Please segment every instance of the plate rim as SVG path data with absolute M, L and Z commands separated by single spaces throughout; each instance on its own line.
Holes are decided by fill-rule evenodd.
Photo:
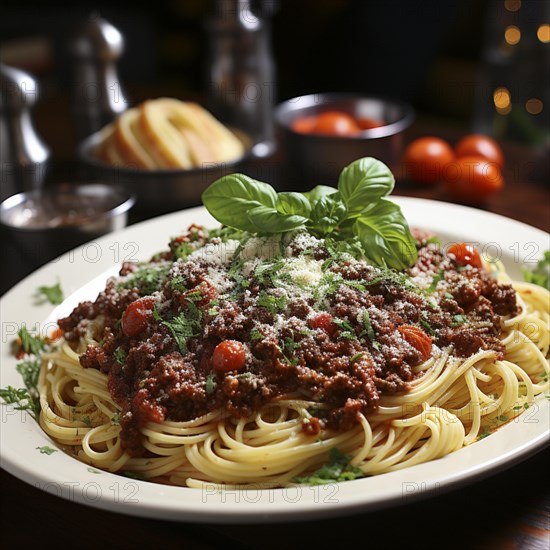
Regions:
M 264 490 L 258 501 L 223 502 L 220 494 L 201 494 L 202 499 L 208 497 L 212 502 L 197 502 L 196 494 L 189 498 L 171 498 L 175 492 L 200 490 L 166 486 L 125 478 L 119 475 L 101 471 L 101 476 L 86 470 L 88 466 L 61 452 L 49 465 L 60 460 L 61 468 L 43 469 L 39 467 L 53 457 L 40 454 L 36 449 L 25 449 L 29 454 L 18 455 L 10 446 L 14 431 L 8 422 L 0 432 L 0 466 L 21 480 L 48 492 L 48 484 L 73 483 L 75 468 L 81 468 L 83 474 L 78 477 L 79 484 L 99 483 L 103 491 L 98 501 L 90 499 L 89 494 L 73 492 L 57 496 L 98 508 L 137 516 L 181 521 L 235 523 L 298 521 L 308 519 L 346 515 L 362 511 L 378 510 L 404 503 L 403 483 L 420 483 L 427 479 L 432 485 L 406 495 L 406 503 L 465 486 L 513 466 L 550 444 L 549 418 L 550 404 L 543 398 L 534 418 L 543 423 L 537 428 L 529 426 L 520 431 L 517 445 L 505 446 L 503 432 L 512 435 L 518 432 L 518 423 L 505 426 L 494 436 L 439 459 L 402 470 L 333 486 L 339 496 L 336 501 L 319 499 L 320 493 L 302 486 L 298 504 L 289 501 L 291 488 L 283 499 L 285 489 Z M 196 219 L 201 223 L 216 223 L 202 207 L 195 207 L 149 219 L 105 236 L 66 253 L 27 276 L 0 298 L 0 311 L 11 310 L 18 304 L 16 319 L 26 320 L 30 311 L 42 320 L 56 316 L 63 306 L 38 305 L 22 303 L 39 284 L 46 284 L 59 267 L 72 267 L 59 275 L 61 283 L 79 273 L 74 264 L 68 266 L 68 261 L 92 242 L 107 250 L 109 243 L 121 242 L 135 234 L 153 234 L 160 228 L 167 228 L 180 217 L 187 221 L 173 230 L 177 232 Z M 466 215 L 472 225 L 465 233 L 475 234 L 477 224 L 492 223 L 497 226 L 508 225 L 517 238 L 527 235 L 536 242 L 550 243 L 550 235 L 542 230 L 501 215 L 451 203 L 394 195 L 393 199 L 407 212 L 430 213 L 434 216 L 425 225 L 439 224 L 449 215 Z M 137 503 L 117 501 L 107 488 L 117 482 L 135 488 L 146 499 Z M 98 268 L 78 274 L 84 279 L 66 300 L 65 305 L 85 287 L 105 279 L 103 265 L 93 265 Z M 56 446 L 28 415 L 27 431 L 21 430 L 20 439 Z M 15 359 L 9 359 L 4 323 L 3 330 L 0 375 L 0 385 L 5 386 L 4 379 L 13 375 Z M 495 436 L 503 440 L 504 454 L 493 456 L 482 452 Z M 378 498 L 365 499 L 361 486 L 381 488 Z M 467 465 L 450 472 L 445 466 L 460 462 L 457 456 L 462 457 Z M 170 235 L 156 235 L 159 247 L 165 246 Z M 2 405 L 2 416 L 15 413 L 10 407 Z M 474 455 L 483 457 L 468 463 L 473 448 Z M 401 493 L 392 484 L 402 482 Z M 68 460 L 74 468 L 62 468 Z M 428 474 L 434 467 L 438 474 Z

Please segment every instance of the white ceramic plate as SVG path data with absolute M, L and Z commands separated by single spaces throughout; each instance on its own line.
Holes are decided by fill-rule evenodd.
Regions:
M 240 522 L 289 521 L 341 515 L 406 503 L 430 494 L 436 494 L 492 474 L 527 458 L 549 443 L 550 403 L 543 398 L 518 418 L 487 438 L 441 459 L 393 473 L 333 485 L 266 490 L 253 489 L 220 492 L 172 487 L 134 480 L 90 468 L 58 450 L 49 455 L 41 453 L 39 447 L 57 448 L 30 416 L 5 405 L 0 406 L 2 418 L 0 442 L 1 466 L 15 476 L 41 489 L 70 500 L 101 508 L 139 516 L 194 522 Z M 59 317 L 68 314 L 80 300 L 93 299 L 102 288 L 108 273 L 114 273 L 123 260 L 146 260 L 158 251 L 166 248 L 169 238 L 178 234 L 192 223 L 214 226 L 215 222 L 203 208 L 195 208 L 140 223 L 73 250 L 29 276 L 4 296 L 1 302 L 2 328 L 0 386 L 22 386 L 21 380 L 15 369 L 15 360 L 10 354 L 10 345 L 23 322 L 30 328 L 37 325 L 44 331 Z M 432 230 L 441 236 L 444 244 L 453 241 L 479 243 L 480 248 L 493 256 L 500 256 L 514 278 L 520 278 L 521 265 L 532 265 L 550 245 L 550 235 L 521 223 L 478 210 L 445 203 L 418 199 L 393 197 L 401 205 L 410 225 Z M 52 306 L 35 304 L 34 294 L 40 285 L 53 285 L 58 277 L 68 299 L 52 311 Z

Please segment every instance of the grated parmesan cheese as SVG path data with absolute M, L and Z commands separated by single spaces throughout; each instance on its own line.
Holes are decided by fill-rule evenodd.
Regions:
M 202 260 L 211 265 L 215 265 L 220 266 L 228 264 L 231 262 L 239 245 L 239 241 L 235 240 L 229 240 L 225 242 L 220 241 L 207 243 L 206 245 L 196 250 L 187 257 L 187 260 L 195 261 Z

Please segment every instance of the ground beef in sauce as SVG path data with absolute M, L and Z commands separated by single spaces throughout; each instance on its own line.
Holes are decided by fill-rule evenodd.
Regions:
M 84 302 L 59 324 L 69 342 L 76 344 L 89 327 L 89 322 L 101 315 L 104 327 L 100 347 L 89 347 L 80 360 L 84 368 L 95 368 L 108 375 L 108 389 L 121 409 L 122 444 L 135 457 L 143 453 L 139 428 L 148 422 L 189 420 L 220 407 L 240 418 L 251 414 L 264 404 L 283 395 L 296 394 L 322 405 L 306 433 L 316 434 L 323 425 L 343 431 L 358 422 L 358 415 L 376 411 L 381 393 L 405 391 L 416 376 L 414 368 L 422 362 L 422 352 L 400 334 L 398 327 L 411 324 L 432 340 L 432 353 L 449 346 L 457 356 L 467 357 L 482 349 L 491 349 L 501 356 L 500 317 L 517 313 L 516 294 L 510 286 L 497 284 L 484 270 L 457 265 L 454 259 L 422 237 L 418 244 L 418 261 L 405 275 L 370 267 L 366 262 L 349 259 L 331 260 L 322 242 L 307 235 L 297 236 L 286 249 L 284 260 L 267 258 L 248 265 L 248 277 L 216 257 L 194 256 L 193 251 L 207 243 L 206 231 L 193 225 L 187 233 L 170 241 L 169 251 L 155 257 L 156 268 L 150 273 L 129 263 L 122 267 L 120 279 L 112 278 L 95 302 Z M 151 293 L 154 305 L 140 335 L 126 336 L 121 318 L 128 306 L 144 295 L 140 277 L 157 289 Z M 212 355 L 216 346 L 227 339 L 243 343 L 247 354 L 244 369 L 220 373 L 213 368 Z M 285 270 L 285 262 L 306 261 L 306 272 L 317 273 L 311 284 L 293 283 L 292 276 L 307 277 L 300 271 Z M 217 238 L 211 242 L 221 247 L 224 243 Z

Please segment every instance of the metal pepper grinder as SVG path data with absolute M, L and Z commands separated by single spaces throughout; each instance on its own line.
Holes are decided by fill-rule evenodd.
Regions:
M 124 51 L 124 39 L 120 32 L 109 22 L 94 13 L 89 17 L 85 23 L 69 41 L 69 51 L 72 63 L 72 80 L 71 94 L 72 110 L 76 127 L 76 135 L 78 142 L 108 124 L 127 108 L 127 101 L 117 73 L 116 63 Z
M 43 185 L 50 156 L 50 151 L 40 138 L 34 128 L 30 114 L 31 108 L 37 100 L 39 94 L 37 81 L 26 72 L 0 63 L 0 201 L 16 193 L 39 188 Z
M 207 80 L 206 84 L 209 98 L 209 107 L 218 118 L 227 125 L 243 130 L 252 140 L 254 154 L 259 157 L 269 156 L 275 149 L 273 110 L 276 92 L 275 87 L 275 64 L 271 48 L 270 17 L 277 8 L 276 0 L 256 2 L 249 0 L 216 0 L 214 14 L 206 22 L 209 44 L 209 55 Z

